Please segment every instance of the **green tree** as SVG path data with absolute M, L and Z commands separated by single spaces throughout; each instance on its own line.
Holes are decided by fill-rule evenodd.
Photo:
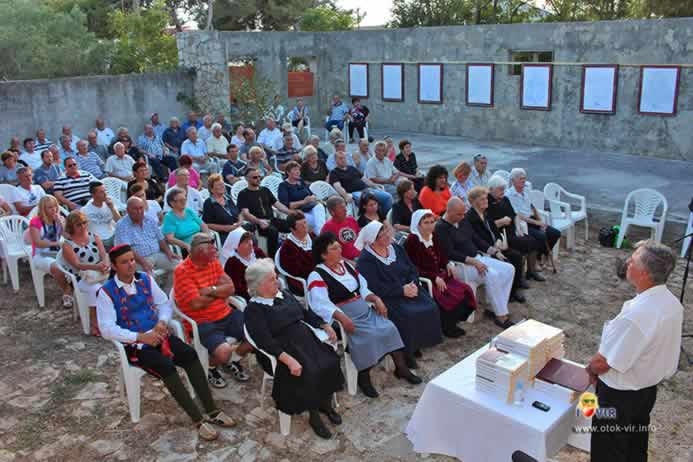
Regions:
M 254 31 L 258 30 L 271 31 L 285 31 L 295 29 L 305 11 L 323 4 L 321 0 L 214 0 L 214 6 L 213 25 L 216 30 L 243 30 Z M 198 20 L 199 27 L 206 27 L 206 8 L 199 11 Z
M 323 31 L 335 31 L 352 30 L 356 25 L 356 19 L 353 10 L 346 10 L 330 5 L 321 5 L 314 8 L 310 8 L 305 11 L 299 22 L 299 30 L 304 31 L 312 31 L 316 32 Z
M 174 70 L 178 64 L 178 55 L 175 37 L 166 30 L 168 25 L 169 15 L 163 3 L 157 2 L 150 7 L 137 12 L 125 13 L 121 11 L 115 11 L 110 18 L 110 30 L 115 39 L 115 49 L 111 64 L 111 73 L 117 74 L 126 73 L 135 73 Z
M 394 0 L 391 12 L 392 20 L 389 24 L 390 27 L 412 27 L 478 24 L 507 23 L 526 22 L 538 19 L 540 11 L 531 1 L 523 0 Z
M 642 18 L 680 17 L 688 17 L 693 16 L 693 1 L 689 0 L 634 0 L 631 6 L 632 16 Z
M 109 27 L 109 15 L 122 4 L 117 0 L 47 0 L 46 3 L 51 9 L 57 12 L 68 13 L 76 7 L 86 14 L 87 22 L 86 24 L 89 31 L 95 33 L 98 38 L 111 38 Z
M 26 79 L 49 78 L 97 74 L 105 72 L 112 45 L 108 42 L 99 41 L 94 33 L 88 31 L 86 14 L 76 7 L 67 12 L 56 12 L 40 0 L 0 0 L 0 48 L 0 79 Z

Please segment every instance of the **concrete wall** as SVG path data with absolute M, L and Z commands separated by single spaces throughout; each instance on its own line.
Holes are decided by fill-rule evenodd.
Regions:
M 372 126 L 380 128 L 463 136 L 481 140 L 496 140 L 539 145 L 592 148 L 656 157 L 693 160 L 693 69 L 682 68 L 677 113 L 675 117 L 647 116 L 637 114 L 639 68 L 626 65 L 655 64 L 693 64 L 693 18 L 663 20 L 470 26 L 327 33 L 293 33 L 186 32 L 177 35 L 181 66 L 198 69 L 193 88 L 198 101 L 209 106 L 228 100 L 228 62 L 239 56 L 255 57 L 258 71 L 266 78 L 276 81 L 281 95 L 287 94 L 287 58 L 294 56 L 313 56 L 317 57 L 316 96 L 310 102 L 313 113 L 320 121 L 333 93 L 347 94 L 347 63 L 371 61 L 369 72 L 370 96 L 364 102 L 372 111 Z M 520 110 L 519 105 L 520 76 L 510 75 L 507 65 L 497 65 L 495 75 L 495 104 L 492 109 L 465 106 L 465 64 L 444 65 L 444 102 L 441 106 L 417 104 L 417 73 L 415 64 L 405 64 L 405 102 L 382 102 L 380 62 L 502 62 L 510 60 L 510 50 L 553 51 L 555 63 L 620 63 L 616 115 L 581 114 L 579 110 L 581 65 L 554 65 L 552 108 L 551 112 Z
M 128 127 L 132 136 L 136 137 L 142 132 L 144 123 L 152 112 L 158 112 L 163 123 L 171 116 L 183 116 L 189 108 L 175 99 L 178 93 L 192 94 L 192 78 L 188 73 L 182 72 L 82 77 L 48 80 L 12 81 L 0 82 L 0 146 L 6 146 L 11 136 L 27 137 L 34 136 L 37 128 L 44 128 L 51 140 L 56 141 L 64 124 L 72 126 L 74 134 L 85 138 L 88 130 L 95 128 L 95 117 L 103 117 L 114 131 L 120 126 Z

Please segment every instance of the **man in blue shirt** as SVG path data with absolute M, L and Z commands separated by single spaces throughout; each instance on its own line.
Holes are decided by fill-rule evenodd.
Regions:
M 197 128 L 190 126 L 186 132 L 188 139 L 183 142 L 181 148 L 181 154 L 190 156 L 193 161 L 193 166 L 200 172 L 205 171 L 210 174 L 218 172 L 218 167 L 215 161 L 208 156 L 208 151 L 205 142 L 198 138 Z
M 347 105 L 342 102 L 339 95 L 334 95 L 332 105 L 327 113 L 329 117 L 325 127 L 328 132 L 331 131 L 334 126 L 337 126 L 342 131 L 344 127 L 344 121 L 346 117 L 349 112 Z
M 163 132 L 162 140 L 173 158 L 173 162 L 170 160 L 164 159 L 164 163 L 168 166 L 170 170 L 175 170 L 177 166 L 176 158 L 180 157 L 180 149 L 182 144 L 185 139 L 185 133 L 180 126 L 179 118 L 173 117 L 170 120 L 170 126 Z
M 53 194 L 53 188 L 55 180 L 60 176 L 62 172 L 60 166 L 53 163 L 53 153 L 48 149 L 46 149 L 41 153 L 42 165 L 35 170 L 33 175 L 34 183 L 41 186 L 48 194 Z
M 186 122 L 184 122 L 182 126 L 183 132 L 187 134 L 187 132 L 188 128 L 193 127 L 197 128 L 198 129 L 202 126 L 202 122 L 197 119 L 197 115 L 194 111 L 190 111 L 188 114 Z
M 223 166 L 222 175 L 226 183 L 232 185 L 242 177 L 242 173 L 247 164 L 243 161 L 238 159 L 239 150 L 237 145 L 231 143 L 227 148 L 228 159 Z

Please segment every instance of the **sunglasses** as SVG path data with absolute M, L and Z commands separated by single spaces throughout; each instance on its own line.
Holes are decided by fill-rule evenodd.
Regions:
M 254 179 L 254 180 L 262 178 L 259 176 L 251 176 L 253 177 L 249 177 L 249 179 Z
M 70 163 L 66 164 L 66 168 L 67 166 L 68 168 L 77 166 L 77 164 L 75 163 Z

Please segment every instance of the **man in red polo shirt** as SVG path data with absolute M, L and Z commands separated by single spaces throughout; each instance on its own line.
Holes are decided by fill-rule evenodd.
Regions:
M 252 347 L 244 338 L 243 325 L 244 321 L 243 312 L 231 308 L 225 300 L 234 293 L 235 289 L 232 281 L 225 273 L 219 261 L 214 239 L 207 234 L 199 233 L 193 237 L 189 256 L 174 270 L 174 298 L 179 309 L 197 323 L 201 342 L 210 352 L 210 366 L 208 378 L 211 385 L 218 388 L 226 387 L 226 382 L 215 366 L 225 366 L 237 381 L 246 382 L 249 378 L 240 365 L 241 357 L 252 351 Z M 232 337 L 242 342 L 236 349 L 226 341 L 226 337 Z

